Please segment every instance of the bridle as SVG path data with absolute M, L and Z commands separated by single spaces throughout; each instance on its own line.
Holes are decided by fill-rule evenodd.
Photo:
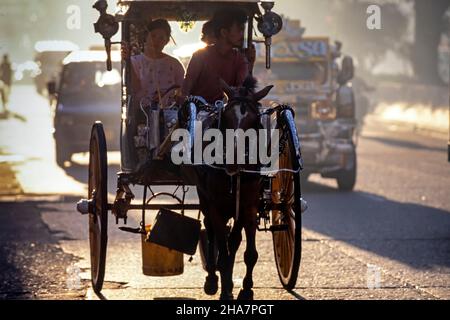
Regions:
M 235 106 L 236 104 L 240 104 L 241 108 L 245 108 L 250 107 L 251 111 L 257 115 L 259 118 L 260 114 L 258 107 L 258 104 L 248 97 L 244 96 L 245 97 L 239 96 L 238 97 L 234 97 L 228 101 L 227 105 L 223 108 L 223 113 L 227 112 L 234 109 L 230 106 Z
M 251 112 L 255 114 L 259 120 L 261 115 L 258 106 L 258 104 L 256 103 L 251 99 L 247 97 L 234 97 L 228 101 L 227 105 L 223 108 L 222 107 L 221 114 L 218 116 L 221 118 L 234 109 L 233 107 L 234 107 L 238 104 L 240 105 L 242 113 L 245 113 L 247 108 L 249 108 Z M 221 129 L 220 124 L 219 125 L 219 129 Z
M 259 104 L 246 96 L 238 96 L 229 100 L 225 107 L 223 103 L 219 106 L 217 103 L 213 106 L 207 103 L 203 100 L 201 101 L 197 99 L 194 101 L 195 98 L 190 98 L 190 102 L 192 102 L 198 106 L 200 110 L 209 112 L 211 117 L 217 117 L 219 131 L 222 130 L 222 116 L 235 108 L 230 107 L 239 104 L 245 108 L 249 107 L 257 116 L 258 121 L 263 115 L 271 115 L 276 112 L 281 111 L 285 109 L 289 109 L 293 112 L 292 108 L 284 105 L 280 105 L 273 108 L 270 108 L 262 112 L 258 109 Z M 241 178 L 242 174 L 261 175 L 261 170 L 256 170 L 240 169 L 236 175 L 236 199 L 235 215 L 236 222 L 239 218 L 240 210 L 240 200 Z M 210 164 L 203 163 L 201 164 L 213 169 L 225 172 L 230 178 L 230 194 L 233 190 L 233 175 L 228 174 L 226 167 Z M 273 172 L 265 172 L 268 174 L 273 174 L 282 171 L 291 172 L 295 174 L 302 170 L 299 168 L 298 170 L 284 169 L 279 169 Z M 258 122 L 262 128 L 261 121 Z

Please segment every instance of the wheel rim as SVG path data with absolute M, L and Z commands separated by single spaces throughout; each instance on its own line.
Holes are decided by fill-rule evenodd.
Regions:
M 90 244 L 91 274 L 92 284 L 95 292 L 100 292 L 103 284 L 104 272 L 106 256 L 107 230 L 107 210 L 106 169 L 106 148 L 102 141 L 105 141 L 99 135 L 98 128 L 94 126 L 90 148 L 89 173 L 89 185 L 88 190 L 89 198 L 93 200 L 92 212 L 89 213 L 89 240 Z
M 295 231 L 295 213 L 293 208 L 295 204 L 294 175 L 292 172 L 281 171 L 277 173 L 272 185 L 273 195 L 272 195 L 274 203 L 281 203 L 284 209 L 283 211 L 279 210 L 274 210 L 272 214 L 273 225 L 287 225 L 288 229 L 285 231 L 277 231 L 273 233 L 275 257 L 280 275 L 284 284 L 288 282 L 291 274 L 294 259 Z M 280 168 L 292 169 L 292 159 L 290 151 L 287 146 L 286 149 L 280 156 Z
M 98 174 L 98 170 L 94 170 L 91 176 L 93 189 L 88 191 L 94 201 L 94 205 L 93 207 L 94 211 L 89 214 L 89 231 L 90 247 L 91 269 L 91 275 L 94 282 L 96 283 L 98 279 L 99 260 L 100 256 L 101 240 L 101 219 L 98 214 L 101 214 L 101 199 L 99 199 L 99 191 L 100 186 L 98 185 L 99 179 Z M 97 157 L 94 157 L 95 167 L 98 163 Z
M 300 174 L 294 171 L 298 170 L 299 166 L 294 145 L 292 135 L 296 132 L 291 132 L 287 126 L 281 129 L 286 135 L 286 142 L 279 157 L 279 168 L 291 171 L 279 171 L 272 180 L 272 203 L 278 206 L 277 210 L 272 210 L 272 225 L 275 227 L 283 225 L 284 229 L 276 228 L 272 233 L 275 261 L 280 281 L 285 289 L 290 290 L 294 288 L 297 280 L 301 257 L 301 211 L 300 200 L 301 196 L 300 183 Z

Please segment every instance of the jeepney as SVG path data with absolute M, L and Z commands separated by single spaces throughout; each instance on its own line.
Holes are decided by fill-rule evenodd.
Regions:
M 255 66 L 254 73 L 261 84 L 273 83 L 275 87 L 268 99 L 293 106 L 296 113 L 296 119 L 302 145 L 304 168 L 303 178 L 307 178 L 311 173 L 319 173 L 323 177 L 336 179 L 339 189 L 348 191 L 354 189 L 357 168 L 356 157 L 355 131 L 357 122 L 355 115 L 355 101 L 352 85 L 350 81 L 353 77 L 353 62 L 351 57 L 346 56 L 341 58 L 341 43 L 331 44 L 328 37 L 303 37 L 304 29 L 298 20 L 284 21 L 285 28 L 272 42 L 272 67 L 269 71 L 263 68 L 263 52 L 262 47 L 257 48 L 257 62 Z

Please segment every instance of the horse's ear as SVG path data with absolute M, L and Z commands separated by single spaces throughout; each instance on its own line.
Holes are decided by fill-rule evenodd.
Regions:
M 267 96 L 272 88 L 275 86 L 271 85 L 269 86 L 267 86 L 261 90 L 255 93 L 253 98 L 255 102 L 259 102 L 259 101 Z
M 233 89 L 221 78 L 220 77 L 219 81 L 221 88 L 224 92 L 229 98 L 233 97 L 234 93 Z

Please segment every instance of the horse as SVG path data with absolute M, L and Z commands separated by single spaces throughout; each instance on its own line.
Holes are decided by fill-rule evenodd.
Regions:
M 233 300 L 233 283 L 232 279 L 235 257 L 242 240 L 242 230 L 245 230 L 246 238 L 246 249 L 244 255 L 244 261 L 246 265 L 246 272 L 243 282 L 243 286 L 238 295 L 239 300 L 253 300 L 253 282 L 252 273 L 258 259 L 258 253 L 256 247 L 257 216 L 262 181 L 261 176 L 257 173 L 258 165 L 248 164 L 225 163 L 221 166 L 204 166 L 197 170 L 197 190 L 201 210 L 204 216 L 204 224 L 206 229 L 208 240 L 206 260 L 206 269 L 208 274 L 205 279 L 204 288 L 205 294 L 214 295 L 218 292 L 218 278 L 216 271 L 220 272 L 221 288 L 220 300 Z M 255 129 L 257 133 L 261 126 L 259 112 L 259 101 L 269 93 L 273 86 L 266 87 L 255 93 L 256 81 L 253 77 L 248 77 L 241 88 L 231 88 L 225 82 L 221 81 L 222 89 L 228 97 L 228 102 L 221 111 L 219 129 L 224 134 L 226 129 L 241 130 Z M 230 232 L 227 224 L 230 219 L 234 219 L 233 227 Z M 214 254 L 216 245 L 218 250 L 218 257 Z M 234 155 L 238 154 L 234 143 Z M 224 148 L 224 154 L 230 151 Z

